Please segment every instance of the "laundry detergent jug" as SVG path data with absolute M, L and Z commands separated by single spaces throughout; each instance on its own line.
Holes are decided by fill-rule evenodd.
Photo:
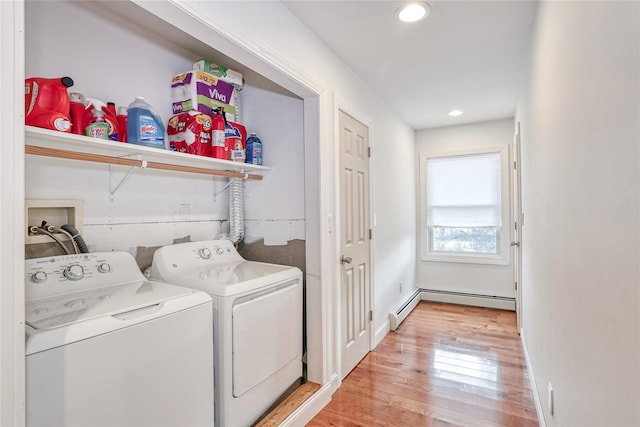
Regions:
M 69 115 L 70 109 L 70 104 L 69 95 L 67 89 L 73 86 L 73 80 L 69 77 L 64 77 L 60 78 L 29 78 L 25 80 L 25 124 L 64 132 L 71 132 L 71 123 Z

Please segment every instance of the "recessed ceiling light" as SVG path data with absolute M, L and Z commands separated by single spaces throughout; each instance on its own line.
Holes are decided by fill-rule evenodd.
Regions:
M 430 11 L 430 7 L 427 3 L 423 2 L 411 2 L 413 3 L 408 3 L 399 8 L 396 12 L 396 16 L 400 21 L 409 23 L 419 21 L 425 18 L 429 15 Z
M 459 110 L 453 110 L 449 112 L 448 111 L 448 115 L 452 117 L 456 117 L 462 115 L 463 113 L 463 111 Z

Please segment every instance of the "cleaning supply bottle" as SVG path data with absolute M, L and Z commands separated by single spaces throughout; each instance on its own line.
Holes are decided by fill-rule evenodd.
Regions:
M 85 129 L 91 117 L 91 110 L 86 103 L 86 99 L 82 93 L 73 92 L 69 93 L 70 105 L 70 117 L 72 125 L 71 131 L 76 134 L 81 135 L 85 135 Z
M 104 117 L 105 113 L 101 110 L 95 108 L 91 111 L 93 116 L 85 130 L 85 135 L 94 138 L 109 140 L 109 126 Z
M 141 97 L 136 97 L 134 101 L 128 106 L 127 131 L 127 142 L 129 143 L 147 146 L 157 148 L 167 149 L 165 142 L 165 128 L 161 119 L 157 112 Z
M 69 95 L 67 89 L 73 85 L 73 80 L 69 77 L 64 77 L 60 78 L 29 78 L 25 80 L 25 124 L 65 132 L 71 132 L 71 123 L 69 115 L 70 107 Z
M 98 109 L 104 112 L 104 119 L 109 127 L 109 140 L 117 141 L 120 130 L 118 124 L 115 112 L 115 103 L 106 103 L 103 101 L 93 98 L 86 98 L 86 102 L 89 104 L 88 109 L 92 112 L 93 108 Z
M 261 140 L 257 137 L 256 133 L 251 133 L 249 138 L 247 138 L 246 145 L 246 163 L 257 165 L 262 165 L 262 144 Z
M 123 142 L 127 142 L 127 107 L 121 106 L 117 108 L 117 116 L 116 116 L 119 128 L 118 141 Z

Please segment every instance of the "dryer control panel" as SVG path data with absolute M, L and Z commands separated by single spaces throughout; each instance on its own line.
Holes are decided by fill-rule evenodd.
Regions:
M 225 264 L 244 261 L 244 259 L 237 251 L 231 241 L 227 240 L 211 240 L 207 241 L 190 242 L 166 246 L 158 249 L 154 255 L 154 266 L 160 261 L 164 265 L 170 265 L 174 268 L 183 269 L 189 269 L 216 264 Z

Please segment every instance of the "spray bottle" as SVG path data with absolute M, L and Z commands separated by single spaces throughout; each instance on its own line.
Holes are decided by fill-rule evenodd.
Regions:
M 93 116 L 85 130 L 85 135 L 94 138 L 109 140 L 109 126 L 104 117 L 105 113 L 101 110 L 94 108 L 92 111 Z
M 115 111 L 115 103 L 106 103 L 100 100 L 93 98 L 86 98 L 86 102 L 88 103 L 88 110 L 90 113 L 94 109 L 101 110 L 104 114 L 104 121 L 108 124 L 109 128 L 109 139 L 117 142 L 120 129 L 119 128 Z

